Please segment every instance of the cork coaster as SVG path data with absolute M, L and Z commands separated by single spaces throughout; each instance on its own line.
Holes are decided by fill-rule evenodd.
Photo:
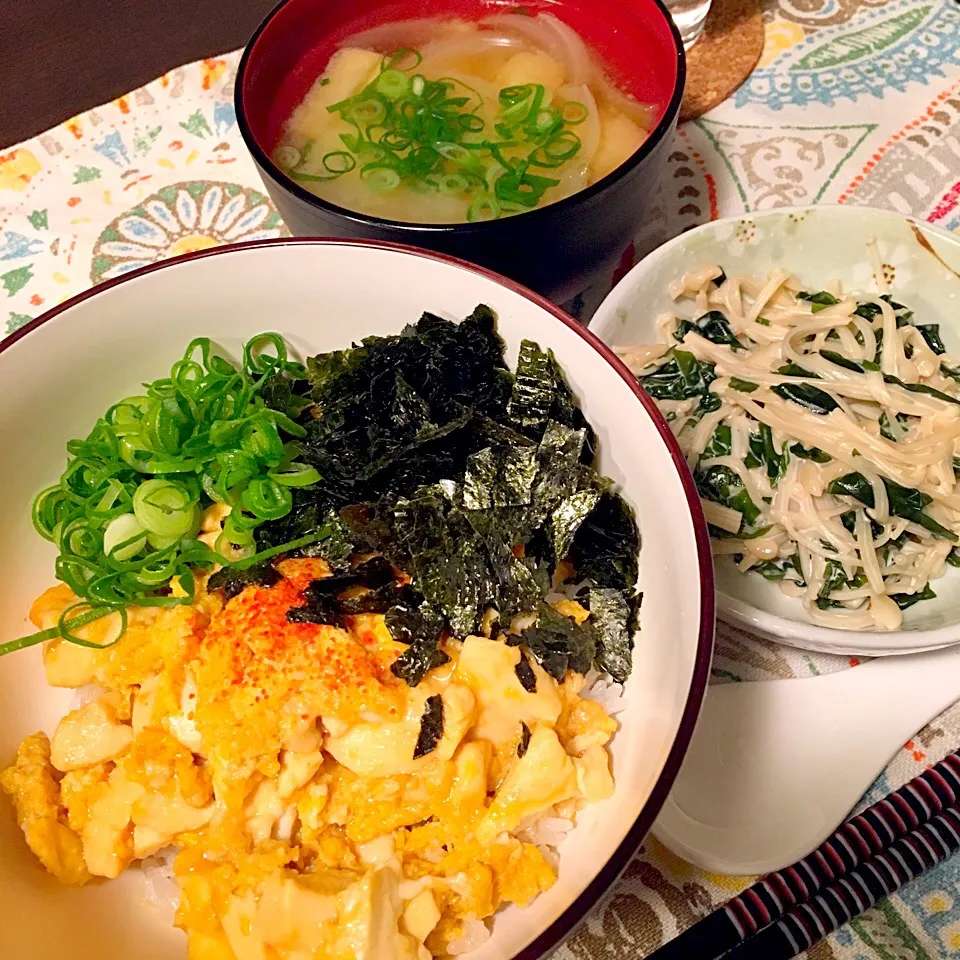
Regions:
M 764 27 L 759 0 L 714 0 L 700 39 L 687 52 L 687 77 L 679 118 L 683 122 L 700 116 L 726 99 L 741 85 L 756 65 L 762 53 L 764 44 Z

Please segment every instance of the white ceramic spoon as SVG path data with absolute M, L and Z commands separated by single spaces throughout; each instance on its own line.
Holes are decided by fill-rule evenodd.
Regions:
M 935 652 L 877 659 L 852 669 L 820 677 L 710 686 L 690 749 L 672 791 L 654 827 L 653 834 L 672 851 L 711 873 L 749 876 L 775 871 L 805 856 L 832 833 L 895 754 L 911 736 L 960 697 L 960 647 L 953 646 Z

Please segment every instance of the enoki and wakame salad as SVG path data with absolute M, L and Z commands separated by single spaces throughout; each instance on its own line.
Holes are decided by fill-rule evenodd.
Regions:
M 888 291 L 881 269 L 875 269 L 878 295 L 844 293 L 836 283 L 823 290 L 805 290 L 791 274 L 777 269 L 767 277 L 727 276 L 719 266 L 709 266 L 680 278 L 669 291 L 685 313 L 658 317 L 659 343 L 619 351 L 667 418 L 692 469 L 712 535 L 714 554 L 778 583 L 787 595 L 800 598 L 814 623 L 851 630 L 901 628 L 904 609 L 937 596 L 929 583 L 942 575 L 946 564 L 960 567 L 960 488 L 960 357 L 949 354 L 934 323 L 925 323 Z
M 524 340 L 515 375 L 506 366 L 493 312 L 482 305 L 458 325 L 428 313 L 397 336 L 368 338 L 352 348 L 294 361 L 280 335 L 265 332 L 246 343 L 239 366 L 219 354 L 207 338 L 193 340 L 167 376 L 109 407 L 86 438 L 68 442 L 69 461 L 58 483 L 38 494 L 32 510 L 36 530 L 59 549 L 55 574 L 77 597 L 53 626 L 0 646 L 0 655 L 54 638 L 96 647 L 78 631 L 95 621 L 115 614 L 114 644 L 124 635 L 128 608 L 191 605 L 202 575 L 206 588 L 234 596 L 247 584 L 277 582 L 274 562 L 289 556 L 322 557 L 337 575 L 291 616 L 315 624 L 338 624 L 353 614 L 384 613 L 390 634 L 407 647 L 391 670 L 413 687 L 448 658 L 443 643 L 479 632 L 525 648 L 558 681 L 571 669 L 585 675 L 593 666 L 622 682 L 628 675 L 640 596 L 636 591 L 639 534 L 632 509 L 595 468 L 595 437 L 551 352 Z M 373 555 L 399 573 L 367 580 L 350 572 Z M 576 596 L 580 617 L 564 616 L 556 607 L 560 595 Z

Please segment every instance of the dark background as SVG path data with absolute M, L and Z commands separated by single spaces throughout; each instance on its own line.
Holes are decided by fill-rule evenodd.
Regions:
M 45 130 L 89 108 L 131 91 L 176 66 L 242 46 L 276 0 L 0 0 L 0 149 Z

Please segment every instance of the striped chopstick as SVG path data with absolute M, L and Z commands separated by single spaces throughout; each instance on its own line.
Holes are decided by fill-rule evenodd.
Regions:
M 769 875 L 749 888 L 722 908 L 713 912 L 656 951 L 649 960 L 713 960 L 786 915 L 790 909 L 811 899 L 822 889 L 881 853 L 898 840 L 957 804 L 960 797 L 960 752 L 948 755 L 940 762 L 843 824 L 811 854 L 791 866 Z
M 960 849 L 960 810 L 950 808 L 890 845 L 884 852 L 865 862 L 806 902 L 788 912 L 784 917 L 743 942 L 726 954 L 724 960 L 791 960 L 850 920 L 860 915 L 922 873 L 947 859 Z

